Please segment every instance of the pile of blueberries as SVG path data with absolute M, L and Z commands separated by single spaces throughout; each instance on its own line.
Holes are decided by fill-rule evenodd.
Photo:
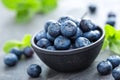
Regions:
M 38 47 L 50 50 L 65 50 L 78 48 L 82 47 L 87 46 L 96 41 L 101 37 L 101 33 L 98 28 L 98 26 L 93 23 L 89 20 L 83 19 L 81 20 L 73 18 L 75 17 L 67 16 L 63 16 L 58 19 L 58 21 L 52 20 L 47 21 L 44 26 L 44 30 L 39 32 L 35 37 L 35 42 Z
M 112 71 L 112 76 L 113 76 L 115 80 L 120 80 L 120 57 L 116 55 L 111 55 L 113 56 L 108 57 L 106 61 L 102 61 L 97 65 L 97 69 L 100 74 L 102 75 L 106 75 L 111 73 Z
M 106 22 L 106 24 L 108 24 L 114 27 L 116 23 L 116 14 L 113 12 L 109 12 L 108 14 L 108 18 Z
M 7 54 L 4 58 L 4 62 L 7 66 L 11 67 L 16 65 L 19 60 L 21 59 L 22 55 L 23 55 L 27 58 L 33 57 L 32 56 L 34 52 L 31 47 L 27 47 L 25 48 L 22 50 L 21 50 L 17 48 L 12 48 L 9 53 L 10 54 Z
M 34 52 L 31 47 L 27 47 L 25 48 L 22 50 L 21 50 L 17 48 L 12 48 L 9 53 L 10 54 L 7 54 L 4 58 L 4 63 L 8 66 L 10 67 L 15 66 L 22 57 L 23 54 L 25 57 L 26 59 L 27 57 L 27 59 L 32 57 L 34 53 Z M 27 69 L 27 71 L 28 75 L 34 78 L 39 77 L 40 74 L 42 70 L 40 66 L 36 64 L 31 64 Z

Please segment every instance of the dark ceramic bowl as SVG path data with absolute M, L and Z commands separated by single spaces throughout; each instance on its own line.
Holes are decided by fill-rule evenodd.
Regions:
M 101 49 L 104 39 L 104 35 L 103 28 L 102 30 L 99 26 L 98 30 L 99 29 L 101 33 L 101 37 L 95 42 L 85 47 L 79 48 L 68 50 L 59 50 L 53 51 L 45 49 L 38 47 L 35 43 L 35 36 L 37 35 L 33 36 L 31 43 L 32 43 L 32 47 L 42 61 L 48 66 L 53 69 L 57 71 L 64 72 L 70 72 L 83 70 L 90 66 L 91 64 L 95 59 L 98 55 Z

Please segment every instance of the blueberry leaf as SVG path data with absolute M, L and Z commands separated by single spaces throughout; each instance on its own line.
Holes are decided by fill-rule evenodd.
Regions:
M 23 45 L 22 46 L 24 47 L 31 46 L 31 42 L 30 44 L 31 39 L 31 35 L 30 34 L 26 34 L 23 39 L 22 41 Z
M 8 41 L 4 44 L 3 49 L 5 53 L 9 53 L 10 50 L 15 47 L 20 48 L 22 47 L 22 43 L 18 41 L 14 40 L 10 40 L 12 41 Z
M 53 1 L 49 0 L 41 0 L 42 4 L 42 7 L 40 11 L 42 13 L 47 13 L 56 8 L 57 6 L 57 0 L 51 0 Z
M 104 39 L 103 46 L 102 45 L 102 50 L 104 50 L 108 47 L 109 43 L 110 42 L 106 39 Z
M 110 50 L 119 55 L 120 55 L 120 40 L 114 40 L 116 41 L 111 41 L 113 42 L 109 43 L 109 46 Z
M 120 30 L 116 30 L 115 36 L 114 36 L 116 40 L 120 40 Z
M 106 38 L 110 38 L 114 36 L 116 31 L 115 28 L 110 25 L 106 25 L 105 28 L 105 36 Z

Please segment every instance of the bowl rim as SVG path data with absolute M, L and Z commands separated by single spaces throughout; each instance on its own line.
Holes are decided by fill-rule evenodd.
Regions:
M 66 50 L 53 50 L 55 51 L 51 50 L 50 50 L 38 47 L 35 43 L 35 37 L 38 33 L 38 32 L 34 34 L 31 40 L 31 45 L 35 52 L 37 50 L 45 54 L 54 55 L 68 55 L 73 54 L 78 52 L 79 53 L 85 51 L 94 47 L 95 47 L 103 42 L 105 36 L 105 32 L 104 32 L 103 28 L 99 27 L 98 28 L 102 34 L 100 38 L 96 41 L 95 42 L 90 44 L 90 45 L 79 48 L 72 49 Z M 37 54 L 38 54 L 38 53 L 37 52 Z

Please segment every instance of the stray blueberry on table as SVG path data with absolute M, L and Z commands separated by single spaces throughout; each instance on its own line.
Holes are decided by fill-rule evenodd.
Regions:
M 42 48 L 46 48 L 51 45 L 50 41 L 48 39 L 44 38 L 41 39 L 36 43 L 38 47 Z
M 23 53 L 27 59 L 28 58 L 29 58 L 33 56 L 34 52 L 32 48 L 31 47 L 27 47 L 23 49 Z
M 110 19 L 109 17 L 106 23 L 107 24 L 112 25 L 110 26 L 115 26 L 116 22 L 116 18 L 112 17 Z
M 111 62 L 111 63 L 113 67 L 114 68 L 120 65 L 120 57 L 118 55 L 114 55 L 109 57 L 108 56 L 107 61 Z
M 87 32 L 86 32 L 82 35 L 91 41 L 92 42 L 93 42 L 99 39 L 101 35 L 100 31 L 96 30 L 91 31 Z
M 114 68 L 112 72 L 112 75 L 115 80 L 120 80 L 120 66 L 119 66 L 115 68 Z
M 48 28 L 48 32 L 52 37 L 56 37 L 60 35 L 61 31 L 60 33 L 60 28 L 61 24 L 57 22 L 54 22 L 50 24 Z
M 97 66 L 97 71 L 102 75 L 106 75 L 111 73 L 112 69 L 113 68 L 111 63 L 108 61 L 104 61 L 100 62 Z
M 95 4 L 92 4 L 88 6 L 89 12 L 92 14 L 96 13 L 97 7 Z
M 54 44 L 55 48 L 59 50 L 65 50 L 70 48 L 71 42 L 69 39 L 63 36 L 59 36 L 55 39 Z
M 97 29 L 97 26 L 89 20 L 83 20 L 85 19 L 81 20 L 80 25 L 79 29 L 80 28 L 83 32 L 88 32 L 88 31 Z
M 20 60 L 23 53 L 20 49 L 16 48 L 12 48 L 10 51 L 11 54 L 15 54 L 18 58 Z
M 75 47 L 78 48 L 82 47 L 87 46 L 91 43 L 90 42 L 87 38 L 83 37 L 80 37 L 76 39 L 75 43 Z
M 108 18 L 114 17 L 115 19 L 116 15 L 114 12 L 109 12 L 108 14 Z
M 65 23 L 61 25 L 61 32 L 63 36 L 68 37 L 72 37 L 76 34 L 77 30 L 77 25 L 73 22 L 69 20 L 67 21 L 65 21 Z
M 47 38 L 47 35 L 45 31 L 40 31 L 35 37 L 36 41 L 38 41 L 42 38 Z
M 38 65 L 36 64 L 32 64 L 27 68 L 27 72 L 30 77 L 35 78 L 39 77 L 39 76 L 42 71 L 41 67 Z
M 49 20 L 45 23 L 44 28 L 45 32 L 48 32 L 48 28 L 50 25 L 51 24 L 57 22 L 53 20 Z
M 9 54 L 4 57 L 4 62 L 6 65 L 12 67 L 10 66 L 15 66 L 16 65 L 18 61 L 18 57 L 14 54 Z

